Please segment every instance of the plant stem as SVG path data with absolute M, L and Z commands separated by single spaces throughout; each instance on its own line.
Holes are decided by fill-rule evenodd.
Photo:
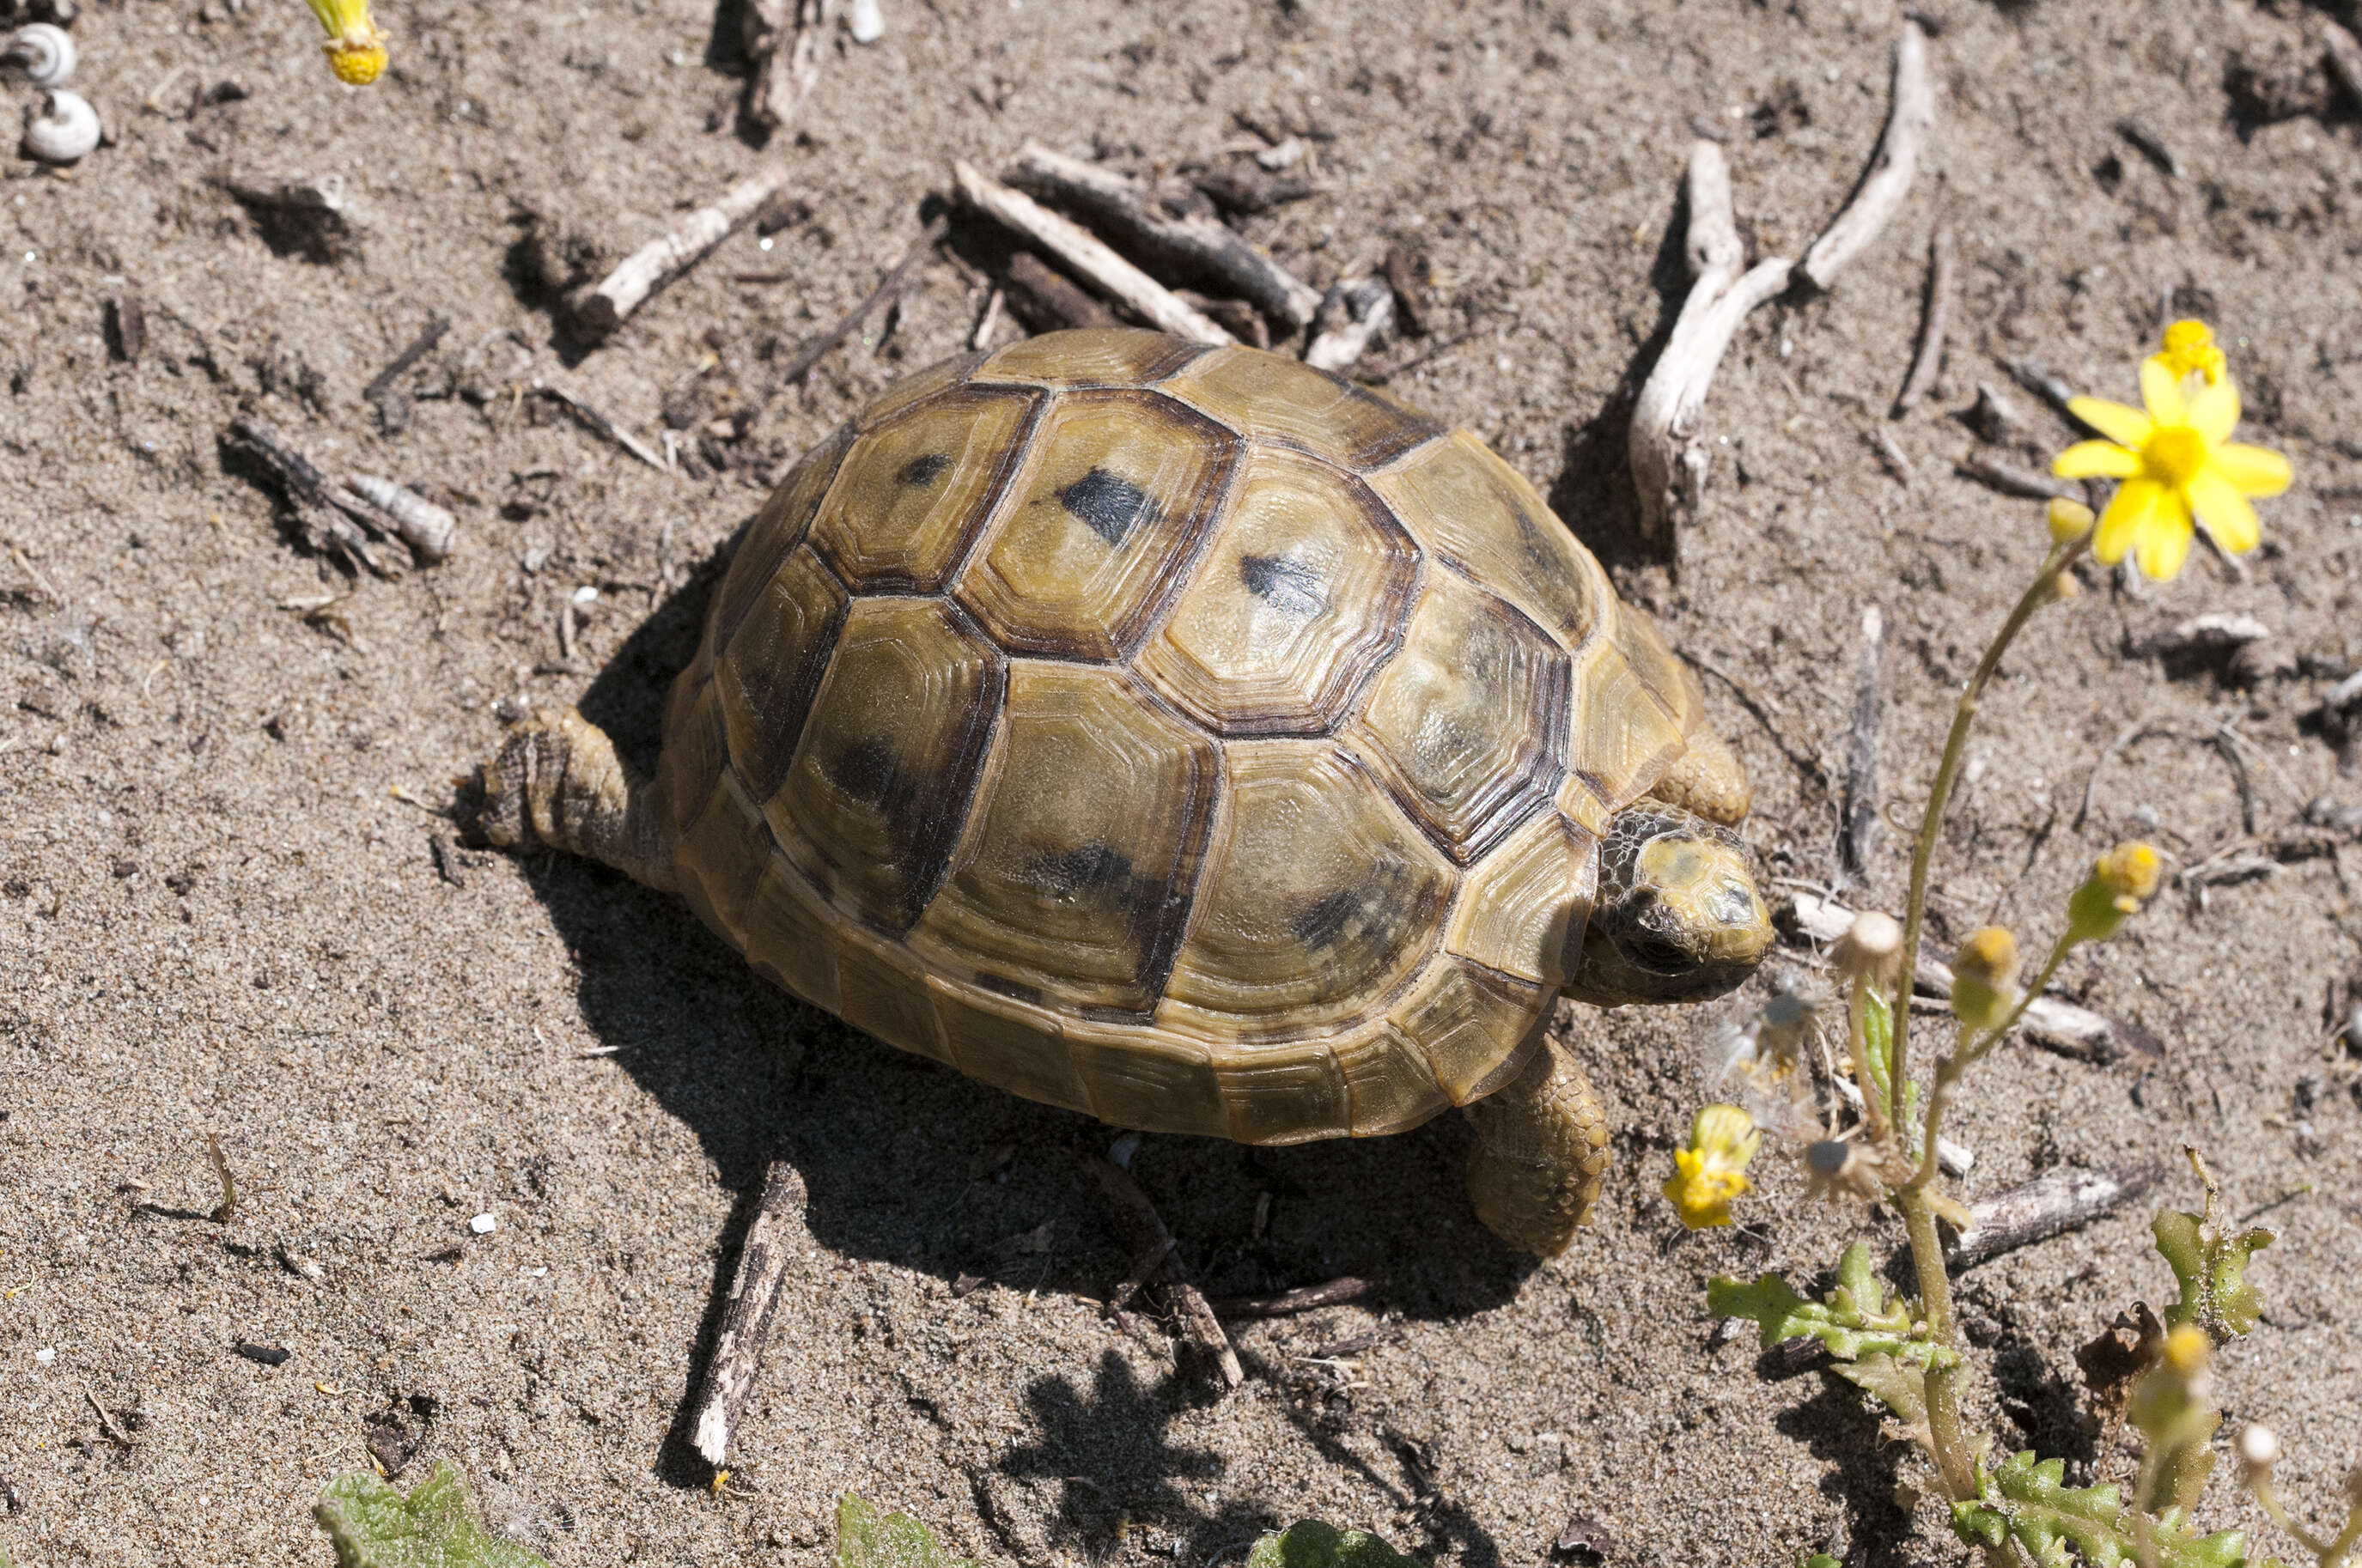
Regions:
M 1925 1376 L 1931 1454 L 1948 1497 L 1960 1502 L 1978 1496 L 1971 1456 L 1961 1421 L 1958 1378 L 1962 1362 L 1928 1369 Z M 1947 1273 L 1931 1202 L 1925 1188 L 1915 1186 L 1897 1190 L 1893 1198 L 1904 1216 L 1911 1253 L 1920 1286 L 1921 1309 L 1932 1335 L 1939 1343 L 1953 1346 L 1953 1330 Z
M 2024 990 L 2007 1016 L 1998 1024 L 1972 1041 L 1964 1033 L 1959 1048 L 1938 1066 L 1926 1116 L 1924 1149 L 1918 1168 L 1906 1186 L 1914 1189 L 1927 1187 L 1939 1169 L 1937 1154 L 1938 1132 L 1954 1090 L 1968 1070 L 1990 1054 L 2009 1033 L 2032 1000 L 2044 992 L 2072 944 L 2069 936 L 2062 933 L 2033 982 Z
M 1905 1125 L 1909 1002 L 1922 933 L 1928 872 L 1942 821 L 1965 752 L 1967 739 L 1985 690 L 2005 652 L 2035 612 L 2056 597 L 2056 576 L 2086 547 L 2090 534 L 2051 548 L 2036 576 L 1985 652 L 1959 698 L 1914 850 L 1893 1030 L 1891 1116 L 1898 1129 Z

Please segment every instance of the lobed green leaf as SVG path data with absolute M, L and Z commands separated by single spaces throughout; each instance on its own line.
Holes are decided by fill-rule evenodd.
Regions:
M 835 1568 L 982 1568 L 972 1560 L 950 1558 L 929 1529 L 913 1517 L 900 1512 L 881 1515 L 874 1506 L 848 1492 L 840 1497 L 837 1512 L 837 1546 L 834 1561 Z
M 1302 1521 L 1281 1532 L 1265 1536 L 1256 1542 L 1246 1560 L 1247 1568 L 1425 1568 L 1415 1560 L 1399 1553 L 1379 1538 L 1363 1531 L 1342 1530 L 1319 1521 Z
M 460 1472 L 446 1460 L 405 1496 L 373 1473 L 357 1472 L 339 1477 L 326 1487 L 315 1506 L 315 1518 L 329 1533 L 340 1568 L 549 1568 L 544 1558 L 483 1529 L 474 1499 Z

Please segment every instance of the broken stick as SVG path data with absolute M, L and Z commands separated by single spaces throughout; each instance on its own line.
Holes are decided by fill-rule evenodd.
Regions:
M 940 216 L 930 223 L 877 285 L 855 307 L 831 328 L 804 343 L 779 374 L 780 384 L 791 386 L 801 380 L 823 356 L 846 339 L 881 302 L 898 293 L 930 251 L 940 242 L 948 229 L 948 220 Z
M 776 130 L 792 121 L 816 84 L 829 26 L 834 10 L 833 0 L 748 0 L 742 16 L 742 39 L 752 69 L 745 103 L 746 116 L 766 130 Z
M 1943 361 L 1952 291 L 1955 253 L 1954 233 L 1948 222 L 1938 223 L 1930 244 L 1930 267 L 1922 331 L 1915 358 L 1895 405 L 1897 414 L 1911 410 L 1933 390 Z
M 696 210 L 674 230 L 632 252 L 598 284 L 575 297 L 568 304 L 568 315 L 579 330 L 595 338 L 613 332 L 655 293 L 701 260 L 756 213 L 786 183 L 786 171 L 775 168 L 734 186 L 715 204 Z
M 2151 1161 L 2093 1170 L 2060 1169 L 1970 1205 L 1971 1227 L 1958 1233 L 1947 1249 L 1947 1261 L 1953 1270 L 1961 1270 L 2108 1214 L 2145 1196 L 2162 1180 L 2166 1167 Z
M 1235 1388 L 1244 1381 L 1244 1372 L 1216 1315 L 1192 1280 L 1175 1246 L 1174 1240 L 1150 1199 L 1126 1170 L 1102 1158 L 1084 1161 L 1105 1197 L 1118 1228 L 1137 1257 L 1157 1253 L 1158 1260 L 1143 1276 L 1160 1288 L 1178 1332 L 1219 1377 L 1221 1389 Z
M 1322 328 L 1304 354 L 1304 363 L 1318 370 L 1341 373 L 1358 360 L 1373 341 L 1391 328 L 1396 316 L 1396 297 L 1391 286 L 1384 277 L 1372 277 L 1333 286 L 1322 303 L 1319 314 Z
M 1120 324 L 1112 311 L 1029 250 L 1020 249 L 1010 255 L 1006 275 L 1010 303 L 1032 330 L 1043 332 L 1068 328 L 1113 327 Z
M 1895 50 L 1890 115 L 1882 142 L 1870 170 L 1849 204 L 1806 253 L 1801 271 L 1816 288 L 1827 291 L 1839 271 L 1875 239 L 1902 204 L 1915 177 L 1919 151 L 1934 124 L 1934 89 L 1926 68 L 1925 36 L 1915 22 L 1906 20 Z
M 1007 177 L 1011 184 L 1083 214 L 1103 229 L 1118 232 L 1162 267 L 1220 285 L 1294 331 L 1308 324 L 1321 304 L 1321 294 L 1217 219 L 1198 215 L 1168 215 L 1148 185 L 1130 176 L 1059 154 L 1029 139 Z
M 998 221 L 1049 252 L 1110 299 L 1131 310 L 1157 329 L 1203 344 L 1230 347 L 1237 340 L 1227 331 L 1128 261 L 1081 226 L 1048 209 L 1022 193 L 982 174 L 965 161 L 956 161 L 953 170 L 960 196 L 968 205 Z
M 1347 1275 L 1322 1284 L 1261 1297 L 1223 1298 L 1210 1303 L 1219 1318 L 1258 1319 L 1281 1317 L 1359 1301 L 1375 1292 L 1374 1281 Z
M 767 1167 L 756 1217 L 748 1231 L 730 1287 L 713 1352 L 699 1387 L 691 1442 L 709 1464 L 719 1470 L 727 1460 L 736 1424 L 752 1386 L 773 1327 L 773 1319 L 789 1263 L 805 1236 L 806 1187 L 799 1172 L 786 1160 L 773 1160 Z
M 240 414 L 229 426 L 224 441 L 235 449 L 246 453 L 270 473 L 315 551 L 337 556 L 382 578 L 398 576 L 402 564 L 391 557 L 382 561 L 370 549 L 370 537 L 399 537 L 401 529 L 394 520 L 365 499 L 330 480 L 270 422 L 253 414 Z

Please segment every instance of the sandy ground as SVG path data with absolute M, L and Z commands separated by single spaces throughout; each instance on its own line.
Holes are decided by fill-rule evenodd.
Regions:
M 1698 1096 L 1695 1043 L 1740 1005 L 1569 1018 L 1619 1127 L 1599 1225 L 1548 1266 L 1511 1257 L 1469 1215 L 1459 1187 L 1466 1131 L 1258 1153 L 1152 1138 L 1137 1161 L 1189 1262 L 1219 1294 L 1368 1274 L 1377 1299 L 1244 1330 L 1244 1388 L 1217 1405 L 1179 1382 L 1153 1327 L 1127 1335 L 1095 1307 L 1128 1262 L 1072 1156 L 1109 1133 L 856 1037 L 763 988 L 671 900 L 578 864 L 459 851 L 438 874 L 436 807 L 494 742 L 496 701 L 581 699 L 644 748 L 701 591 L 695 569 L 797 452 L 906 370 L 953 351 L 984 297 L 982 281 L 936 259 L 891 336 L 827 359 L 807 390 L 771 368 L 906 247 L 955 155 L 991 164 L 1029 136 L 1136 168 L 1260 146 L 1240 117 L 1312 130 L 1319 191 L 1252 236 L 1321 283 L 1371 266 L 1391 243 L 1432 255 L 1451 329 L 1473 333 L 1394 390 L 1468 425 L 1545 488 L 1592 543 L 1625 561 L 1624 409 L 1677 304 L 1683 150 L 1698 124 L 1726 137 L 1751 240 L 1767 253 L 1806 242 L 1850 187 L 1879 130 L 1900 10 L 1884 0 L 1416 6 L 889 0 L 885 39 L 828 60 L 805 130 L 760 151 L 733 130 L 732 51 L 694 0 L 474 8 L 394 0 L 395 68 L 352 94 L 322 67 L 314 23 L 283 0 L 91 6 L 76 30 L 117 141 L 66 179 L 12 163 L 0 185 L 0 1545 L 19 1563 L 326 1563 L 307 1507 L 391 1404 L 556 1563 L 819 1562 L 848 1487 L 930 1519 L 959 1551 L 1030 1563 L 1232 1558 L 1261 1529 L 1306 1515 L 1471 1568 L 1539 1562 L 1570 1515 L 1605 1523 L 1613 1562 L 1955 1561 L 1959 1550 L 1893 1501 L 1899 1457 L 1849 1390 L 1819 1374 L 1768 1381 L 1744 1343 L 1712 1346 L 1703 1282 L 1717 1271 L 1812 1270 L 1890 1223 L 1806 1206 L 1792 1165 L 1734 1230 L 1684 1234 L 1653 1190 Z M 1952 476 L 1979 442 L 1960 415 L 2002 359 L 2036 353 L 2080 386 L 2125 396 L 2162 307 L 2210 315 L 2233 344 L 2250 436 L 2290 451 L 2297 483 L 2244 574 L 2202 557 L 2166 589 L 2131 595 L 2099 573 L 2011 659 L 1977 745 L 1934 903 L 1940 939 L 1995 918 L 2049 930 L 2085 858 L 2114 836 L 2157 837 L 2184 866 L 2288 828 L 2315 796 L 2362 802 L 2305 720 L 2352 657 L 2359 490 L 2340 438 L 2362 415 L 2356 127 L 2238 118 L 2225 70 L 2299 48 L 2309 15 L 2292 4 L 1938 0 L 1942 132 L 1910 206 L 1830 299 L 1763 312 L 1740 336 L 1710 404 L 1714 474 L 1679 586 L 1621 569 L 1680 644 L 1760 781 L 1751 830 L 1773 876 L 1827 877 L 1861 608 L 1893 624 L 1882 776 L 1915 802 L 1930 769 L 1950 689 L 2038 555 L 2039 511 Z M 2019 1048 L 1982 1074 L 1958 1135 L 1976 1149 L 1971 1188 L 2202 1143 L 2238 1216 L 2266 1209 L 2268 1320 L 2221 1368 L 2232 1419 L 2265 1417 L 2287 1440 L 2289 1489 L 2323 1502 L 2362 1453 L 2362 1346 L 2345 1285 L 2362 1253 L 2362 1108 L 2329 1042 L 2355 967 L 2356 911 L 2334 856 L 2180 890 L 2063 984 L 2166 1042 L 2162 1061 L 2111 1068 Z M 2135 1299 L 2169 1291 L 2136 1211 L 1964 1279 L 1981 1419 L 2080 1470 L 2123 1471 L 2080 1427 L 2074 1348 Z M 777 157 L 811 215 L 764 250 L 749 231 L 578 364 L 522 292 L 516 247 L 528 212 L 628 246 Z M 217 437 L 250 404 L 337 468 L 443 486 L 463 519 L 459 553 L 395 583 L 351 582 L 307 555 Z M 677 1429 L 767 1154 L 799 1162 L 811 1191 L 810 1239 L 727 1489 L 717 1495 Z M 274 248 L 211 177 L 228 170 L 342 174 L 364 227 L 333 261 Z M 657 472 L 513 387 L 560 380 L 652 441 L 669 394 L 699 421 L 755 411 L 702 477 Z M 2124 654 L 2125 638 L 2202 612 L 2261 617 L 2290 663 L 2239 689 Z M 1942 395 L 1889 425 L 1939 210 L 1959 230 L 1962 297 Z M 433 315 L 453 321 L 406 429 L 382 436 L 359 393 Z M 2147 740 L 2111 763 L 2079 816 L 2094 758 L 2127 723 L 2169 720 L 2184 736 L 2227 725 L 2253 778 L 2255 823 L 2215 749 Z M 585 583 L 590 679 L 533 669 L 554 657 L 556 608 Z M 2037 463 L 2068 432 L 2031 397 L 2006 456 Z M 109 355 L 103 302 L 145 303 L 145 355 Z M 226 1224 L 204 1154 L 218 1137 L 244 1197 Z M 1900 895 L 1901 834 L 1884 834 L 1868 897 Z M 2180 160 L 2170 178 L 2115 129 L 2137 116 Z M 252 90 L 188 111 L 193 89 L 235 78 Z M 1866 437 L 1882 424 L 1910 463 L 1893 474 Z

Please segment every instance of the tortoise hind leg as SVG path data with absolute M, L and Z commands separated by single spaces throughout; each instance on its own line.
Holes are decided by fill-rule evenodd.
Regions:
M 1546 1024 L 1526 1067 L 1504 1088 L 1467 1107 L 1478 1140 L 1470 1155 L 1466 1178 L 1477 1217 L 1497 1235 L 1518 1249 L 1549 1258 L 1565 1250 L 1589 1215 L 1609 1163 L 1606 1117 L 1581 1068 Z
M 570 708 L 536 710 L 509 729 L 496 759 L 481 770 L 483 801 L 480 826 L 491 842 L 507 848 L 542 845 L 603 862 L 654 888 L 674 888 L 671 854 L 652 786 L 617 755 L 608 735 Z

